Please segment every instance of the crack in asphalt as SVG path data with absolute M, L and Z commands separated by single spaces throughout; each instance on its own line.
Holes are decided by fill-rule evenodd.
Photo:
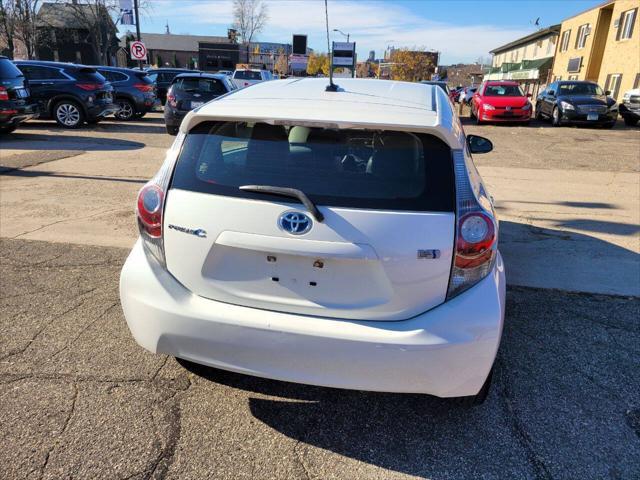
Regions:
M 55 357 L 61 353 L 65 351 L 72 345 L 92 326 L 100 320 L 110 312 L 115 307 L 120 305 L 120 301 L 118 299 L 109 306 L 99 315 L 93 320 L 86 324 L 76 336 L 71 340 L 65 344 L 65 346 L 60 349 L 50 356 L 49 359 L 51 360 Z
M 500 358 L 495 361 L 499 366 L 501 387 L 499 390 L 500 396 L 504 401 L 504 406 L 511 429 L 522 445 L 526 453 L 527 459 L 534 469 L 538 480 L 554 480 L 542 457 L 537 451 L 530 436 L 526 430 L 513 404 L 513 400 L 511 395 L 508 371 L 505 362 Z
M 83 298 L 79 303 L 59 314 L 54 316 L 42 326 L 28 342 L 25 346 L 18 349 L 10 352 L 1 357 L 0 358 L 0 362 L 1 362 L 7 359 L 24 353 L 39 336 L 51 325 L 58 319 L 75 310 L 79 308 L 87 302 L 91 297 Z

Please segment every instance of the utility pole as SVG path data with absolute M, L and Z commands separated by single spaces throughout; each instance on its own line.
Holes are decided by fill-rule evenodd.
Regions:
M 139 11 L 138 0 L 134 0 L 134 12 L 135 16 L 136 32 L 136 37 L 137 41 L 141 41 L 140 27 L 139 18 Z M 142 60 L 138 60 L 138 66 L 141 71 L 142 69 Z M 148 56 L 148 51 L 147 54 Z

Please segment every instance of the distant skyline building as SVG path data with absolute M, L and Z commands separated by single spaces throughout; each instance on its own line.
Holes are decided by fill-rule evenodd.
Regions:
M 371 50 L 369 53 L 368 61 L 373 62 L 375 59 L 375 50 Z

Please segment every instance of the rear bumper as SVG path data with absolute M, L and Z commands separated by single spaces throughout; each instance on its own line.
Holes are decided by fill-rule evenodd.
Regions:
M 474 395 L 478 392 L 492 367 L 499 344 L 504 320 L 505 282 L 504 268 L 500 256 L 491 275 L 472 288 L 438 307 L 409 320 L 385 322 L 339 320 L 261 310 L 218 302 L 197 296 L 188 291 L 153 260 L 148 259 L 139 240 L 124 265 L 120 280 L 121 302 L 128 325 L 137 342 L 151 352 L 164 353 L 214 367 L 257 376 L 300 383 L 361 390 L 423 393 L 446 397 Z
M 119 111 L 120 107 L 114 103 L 99 103 L 87 108 L 87 116 L 89 119 L 93 119 L 102 118 L 114 114 Z
M 24 121 L 38 117 L 39 115 L 37 104 L 28 105 L 20 104 L 13 102 L 7 102 L 0 107 L 0 126 L 6 127 L 16 125 Z
M 640 108 L 636 108 L 632 109 L 629 108 L 624 104 L 623 103 L 619 105 L 619 112 L 622 117 L 625 118 L 627 117 L 635 119 L 640 119 Z
M 188 111 L 180 111 L 173 108 L 168 107 L 165 105 L 164 113 L 165 123 L 168 126 L 179 127 L 183 119 L 187 115 Z

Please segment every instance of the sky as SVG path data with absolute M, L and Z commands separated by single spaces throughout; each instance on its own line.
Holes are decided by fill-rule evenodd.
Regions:
M 545 27 L 559 23 L 564 19 L 599 4 L 602 0 L 407 0 L 328 0 L 330 41 L 344 41 L 345 37 L 331 30 L 335 28 L 351 35 L 350 41 L 355 41 L 359 59 L 367 58 L 370 50 L 374 50 L 378 59 L 388 46 L 424 48 L 441 52 L 440 64 L 475 62 L 479 57 L 490 58 L 490 50 Z M 227 29 L 232 23 L 232 0 L 148 0 L 150 6 L 141 14 L 141 32 L 162 33 L 168 21 L 171 33 L 182 34 L 226 36 Z M 308 47 L 326 53 L 327 47 L 324 7 L 324 0 L 264 0 L 268 7 L 269 19 L 263 31 L 256 36 L 256 41 L 291 43 L 292 33 L 308 34 Z M 533 25 L 539 16 L 540 28 Z

